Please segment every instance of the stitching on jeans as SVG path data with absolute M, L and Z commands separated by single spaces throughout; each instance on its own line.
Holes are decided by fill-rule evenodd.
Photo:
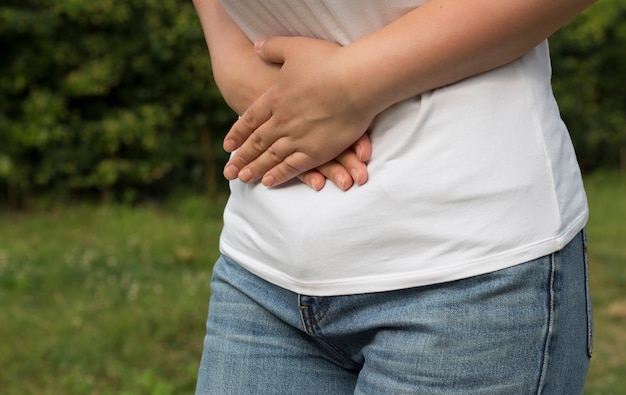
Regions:
M 590 297 L 589 278 L 588 245 L 587 237 L 585 228 L 582 230 L 583 246 L 583 256 L 584 270 L 585 292 L 585 297 L 587 320 L 587 354 L 590 359 L 593 354 L 594 329 L 593 325 L 593 321 L 592 302 Z
M 554 329 L 555 295 L 554 287 L 556 267 L 556 261 L 555 254 L 550 254 L 550 272 L 549 289 L 550 299 L 548 308 L 548 317 L 547 315 L 548 326 L 544 342 L 543 356 L 541 366 L 542 366 L 537 389 L 537 394 L 541 395 L 546 380 L 549 356 L 548 356 L 550 344 Z
M 304 304 L 303 300 L 303 296 L 304 295 L 298 294 L 298 306 L 300 310 L 300 316 L 304 331 L 308 334 L 313 335 L 315 335 L 314 331 L 311 325 L 310 324 L 310 320 L 308 317 L 308 310 L 310 307 Z
M 332 301 L 332 297 L 314 297 L 298 295 L 301 322 L 307 335 L 311 336 L 319 344 L 324 346 L 327 354 L 333 358 L 338 358 L 337 361 L 344 365 L 351 365 L 351 369 L 360 369 L 362 366 L 355 361 L 339 346 L 326 337 L 317 333 L 316 329 L 321 321 L 325 318 L 331 307 Z M 317 305 L 313 303 L 304 303 L 304 296 L 308 299 L 318 301 Z
M 331 299 L 328 297 L 312 297 L 308 296 L 307 298 L 317 301 L 317 304 L 311 303 L 305 303 L 303 300 L 304 295 L 298 295 L 298 299 L 301 319 L 305 330 L 309 335 L 317 336 L 316 328 L 326 315 L 330 309 L 331 303 Z
M 319 324 L 325 317 L 329 311 L 331 306 L 331 302 L 332 302 L 330 297 L 322 297 L 320 305 L 320 307 L 316 313 L 315 316 L 316 320 L 316 324 Z

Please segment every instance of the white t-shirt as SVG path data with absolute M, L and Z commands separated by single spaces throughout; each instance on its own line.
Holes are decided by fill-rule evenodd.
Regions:
M 296 180 L 276 188 L 231 181 L 231 196 L 226 206 L 220 251 L 264 279 L 295 292 L 313 295 L 334 295 L 386 291 L 466 278 L 519 264 L 562 249 L 584 226 L 588 216 L 586 199 L 575 154 L 552 93 L 550 81 L 551 72 L 547 41 L 522 57 L 502 67 L 396 104 L 377 117 L 371 132 L 373 155 L 368 165 L 369 179 L 365 185 L 344 192 L 329 183 L 318 193 Z M 303 0 L 222 0 L 227 11 L 252 40 L 273 35 L 301 35 L 335 41 L 345 45 L 385 25 L 425 1 Z

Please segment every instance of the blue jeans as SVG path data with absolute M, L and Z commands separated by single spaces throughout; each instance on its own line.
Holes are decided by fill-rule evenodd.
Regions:
M 550 255 L 503 270 L 463 280 L 389 292 L 327 297 L 299 295 L 271 284 L 249 273 L 227 257 L 221 257 L 215 265 L 206 335 L 196 394 L 223 395 L 311 394 L 320 395 L 363 394 L 491 394 L 498 395 L 545 394 L 571 395 L 582 393 L 592 349 L 592 320 L 587 278 L 586 243 L 582 231 L 566 248 Z

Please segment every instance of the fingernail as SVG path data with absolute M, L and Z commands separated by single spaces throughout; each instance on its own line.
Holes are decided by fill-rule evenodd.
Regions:
M 238 176 L 239 180 L 245 183 L 250 182 L 252 179 L 252 172 L 250 169 L 246 168 L 239 172 Z
M 340 189 L 344 190 L 346 189 L 345 184 L 345 179 L 342 175 L 338 175 L 336 180 L 337 184 L 340 188 Z
M 358 160 L 363 161 L 362 148 L 359 146 L 358 145 L 355 149 L 355 153 L 357 157 Z
M 238 176 L 239 170 L 237 167 L 231 164 L 228 164 L 225 168 L 223 174 L 226 179 L 230 180 L 234 180 Z
M 260 52 L 262 48 L 264 43 L 265 43 L 266 39 L 259 39 L 254 43 L 254 47 L 255 51 Z
M 311 179 L 310 187 L 316 191 L 320 191 L 323 187 L 324 186 L 324 182 L 321 180 L 313 179 L 312 181 Z
M 359 174 L 356 170 L 352 170 L 351 173 L 351 175 L 353 179 L 357 185 L 362 185 L 359 175 Z
M 234 140 L 230 139 L 228 139 L 223 142 L 223 147 L 226 152 L 230 152 L 234 151 L 237 147 L 237 146 Z
M 270 174 L 266 174 L 263 178 L 262 180 L 262 184 L 267 187 L 270 187 L 274 185 L 275 183 L 275 178 Z

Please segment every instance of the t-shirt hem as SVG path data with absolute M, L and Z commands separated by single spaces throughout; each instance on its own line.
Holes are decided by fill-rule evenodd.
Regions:
M 436 266 L 428 269 L 390 274 L 380 274 L 373 276 L 331 280 L 320 282 L 308 282 L 300 281 L 244 256 L 224 245 L 219 246 L 221 253 L 228 257 L 253 274 L 267 281 L 296 293 L 313 296 L 333 296 L 372 293 L 398 290 L 460 280 L 501 270 L 531 261 L 561 250 L 585 227 L 588 213 L 584 213 L 567 229 L 559 235 L 549 239 L 489 257 L 444 267 Z

